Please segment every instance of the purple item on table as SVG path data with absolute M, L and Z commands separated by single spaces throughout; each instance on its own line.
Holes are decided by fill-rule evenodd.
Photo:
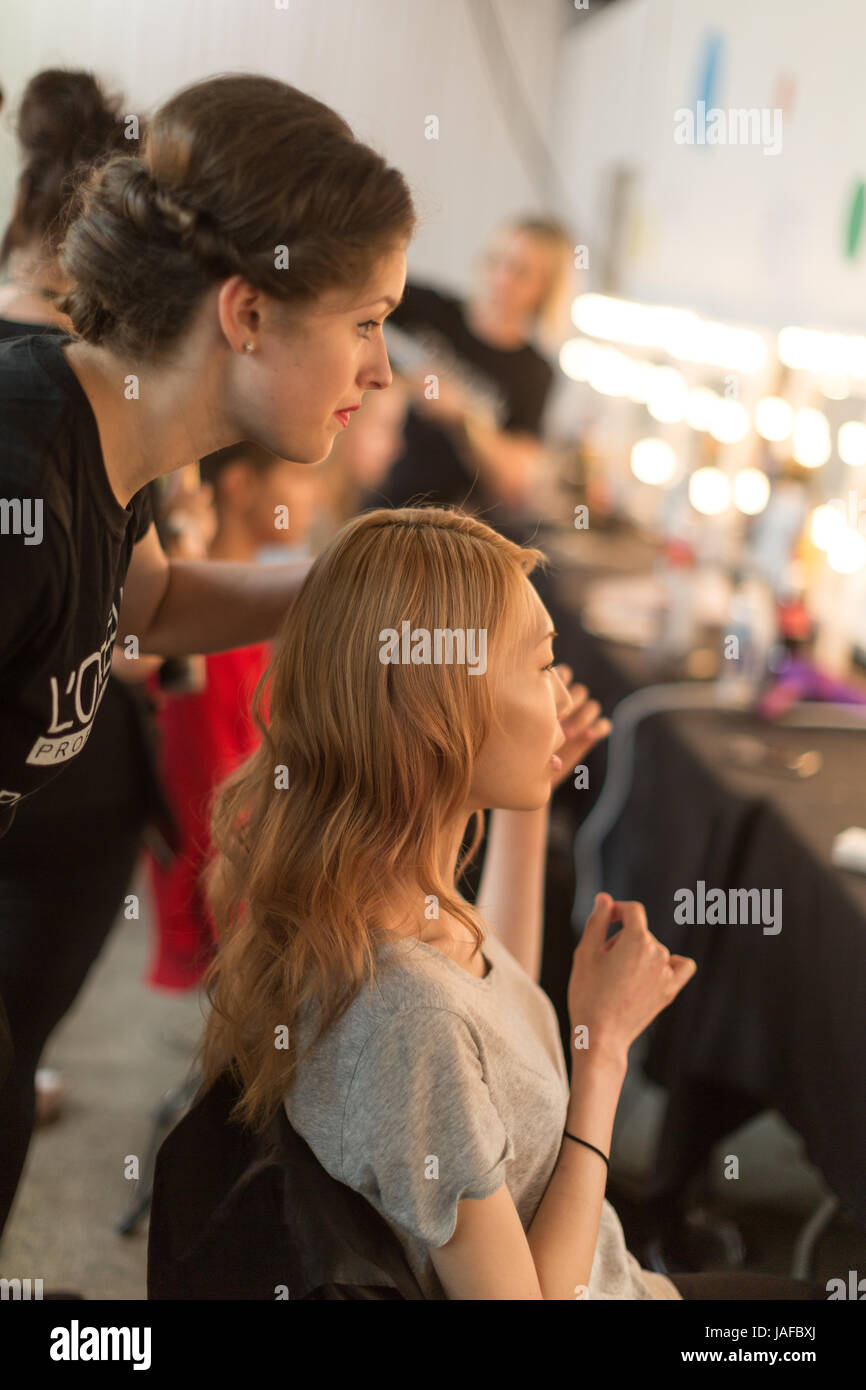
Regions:
M 758 701 L 756 711 L 760 718 L 771 719 L 777 718 L 795 703 L 802 700 L 860 705 L 866 704 L 866 693 L 832 677 L 816 668 L 813 664 L 801 658 L 789 656 L 785 661 L 773 685 Z

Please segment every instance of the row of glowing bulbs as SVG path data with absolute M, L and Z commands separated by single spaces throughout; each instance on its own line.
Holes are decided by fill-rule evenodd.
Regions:
M 753 516 L 763 511 L 768 503 L 771 491 L 769 478 L 762 470 L 751 467 L 742 468 L 731 478 L 719 467 L 705 465 L 691 473 L 688 483 L 689 501 L 696 511 L 707 516 L 721 515 L 733 503 L 742 514 Z M 810 537 L 815 547 L 826 552 L 829 566 L 840 574 L 852 574 L 866 566 L 866 541 L 858 528 L 849 524 L 839 503 L 831 502 L 815 508 L 810 518 Z M 637 440 L 632 449 L 630 461 L 632 473 L 640 482 L 662 487 L 672 480 L 676 470 L 676 455 L 670 445 L 656 437 Z
M 658 349 L 675 359 L 711 365 L 748 375 L 764 367 L 769 352 L 763 335 L 755 331 L 705 319 L 690 310 L 637 303 L 599 294 L 582 294 L 573 301 L 571 316 L 576 327 L 591 337 Z M 823 393 L 839 400 L 850 394 L 853 382 L 866 382 L 866 336 L 834 333 L 788 325 L 777 333 L 776 351 L 780 362 L 793 369 L 807 371 L 821 378 Z
M 574 324 L 590 337 L 570 339 L 560 350 L 560 364 L 567 377 L 585 382 L 601 394 L 623 397 L 645 405 L 650 415 L 661 423 L 687 422 L 694 430 L 707 432 L 720 443 L 735 443 L 746 437 L 753 425 L 748 412 L 740 403 L 704 387 L 690 388 L 678 369 L 646 362 L 590 340 L 595 337 L 662 350 L 674 358 L 746 373 L 758 371 L 766 363 L 767 347 L 758 333 L 704 320 L 691 311 L 637 304 L 600 295 L 581 295 L 571 308 Z M 778 336 L 778 355 L 787 366 L 820 374 L 825 394 L 842 400 L 850 391 L 850 376 L 866 380 L 866 339 L 789 327 Z M 793 459 L 804 467 L 817 468 L 828 462 L 832 451 L 830 424 L 824 412 L 805 407 L 796 410 L 781 397 L 767 396 L 756 403 L 754 430 L 769 443 L 790 440 Z M 706 466 L 691 473 L 687 490 L 692 507 L 704 516 L 721 515 L 733 503 L 744 515 L 757 515 L 766 508 L 771 493 L 769 477 L 759 468 L 742 468 L 731 478 L 719 467 Z M 866 566 L 866 539 L 831 502 L 815 509 L 810 520 L 811 543 L 827 553 L 828 565 L 841 574 L 851 574 Z M 631 450 L 631 470 L 638 481 L 662 487 L 675 476 L 677 461 L 673 448 L 660 438 L 639 439 Z M 840 458 L 850 467 L 866 466 L 866 424 L 852 419 L 840 425 L 836 441 Z
M 689 388 L 683 375 L 674 367 L 660 366 L 630 358 L 616 349 L 578 338 L 567 341 L 560 350 L 560 364 L 564 373 L 573 380 L 584 381 L 600 394 L 623 397 L 645 405 L 649 414 L 660 423 L 686 423 L 695 430 L 707 432 L 720 443 L 735 443 L 745 438 L 753 426 L 750 414 L 740 402 L 727 398 L 704 386 Z M 767 396 L 756 403 L 753 428 L 768 442 L 780 443 L 790 439 L 792 458 L 803 467 L 819 468 L 829 460 L 833 449 L 829 422 L 824 412 L 808 406 L 795 409 L 781 397 Z M 866 466 L 866 423 L 852 419 L 839 426 L 836 443 L 841 460 L 851 467 Z
M 720 443 L 735 443 L 746 437 L 753 423 L 744 405 L 705 387 L 690 388 L 679 369 L 636 359 L 612 347 L 593 341 L 598 338 L 661 350 L 673 358 L 747 374 L 760 370 L 768 359 L 765 339 L 755 331 L 703 319 L 693 311 L 636 303 L 597 294 L 584 294 L 574 301 L 571 318 L 586 337 L 567 340 L 560 352 L 561 370 L 573 380 L 584 381 L 601 394 L 623 397 L 645 405 L 650 415 L 661 423 L 687 422 L 695 430 L 707 432 Z M 832 334 L 791 326 L 778 332 L 777 351 L 781 361 L 792 368 L 817 374 L 824 394 L 840 400 L 849 394 L 853 378 L 866 382 L 866 337 Z M 825 413 L 810 407 L 795 409 L 779 396 L 761 398 L 755 409 L 754 428 L 769 443 L 790 440 L 793 459 L 803 466 L 817 469 L 829 460 L 832 450 L 830 426 Z M 842 461 L 853 467 L 866 466 L 866 423 L 852 419 L 840 425 L 836 443 Z

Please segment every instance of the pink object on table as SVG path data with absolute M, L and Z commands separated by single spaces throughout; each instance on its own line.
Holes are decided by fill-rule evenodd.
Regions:
M 791 657 L 785 663 L 773 685 L 758 701 L 756 711 L 760 718 L 772 720 L 780 717 L 795 703 L 802 700 L 860 705 L 866 703 L 866 693 L 823 673 L 811 663 L 802 659 Z

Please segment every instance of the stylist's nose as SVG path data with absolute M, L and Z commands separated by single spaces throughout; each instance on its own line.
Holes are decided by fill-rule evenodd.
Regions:
M 381 336 L 374 354 L 364 368 L 360 384 L 362 390 L 383 389 L 391 385 L 393 379 L 384 339 Z

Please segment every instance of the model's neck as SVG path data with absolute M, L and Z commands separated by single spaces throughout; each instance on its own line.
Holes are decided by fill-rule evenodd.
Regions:
M 380 915 L 381 925 L 400 934 L 416 935 L 422 939 L 450 937 L 456 940 L 466 940 L 467 932 L 465 926 L 452 918 L 436 903 L 436 917 L 430 916 L 431 905 L 417 884 L 408 884 L 401 894 L 393 896 L 382 908 Z M 451 826 L 443 830 L 439 843 L 438 868 L 442 882 L 450 885 L 454 882 L 457 863 L 468 823 L 468 814 L 456 818 Z

